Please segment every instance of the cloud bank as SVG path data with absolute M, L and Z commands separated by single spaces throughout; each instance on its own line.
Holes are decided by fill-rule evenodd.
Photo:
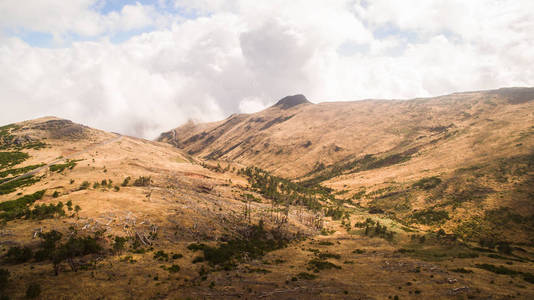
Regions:
M 353 100 L 368 98 L 407 98 L 433 96 L 457 91 L 487 89 L 509 86 L 534 86 L 534 2 L 528 0 L 470 1 L 439 0 L 417 1 L 297 0 L 293 1 L 193 0 L 128 2 L 115 0 L 83 0 L 75 1 L 43 0 L 23 1 L 5 0 L 0 3 L 0 124 L 47 115 L 54 115 L 102 129 L 150 138 L 189 120 L 210 121 L 221 119 L 232 113 L 257 111 L 272 104 L 285 95 L 303 93 L 313 102 Z M 37 39 L 48 38 L 44 45 Z

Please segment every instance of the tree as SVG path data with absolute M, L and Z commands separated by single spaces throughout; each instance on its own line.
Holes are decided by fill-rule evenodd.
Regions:
M 66 205 L 69 211 L 72 211 L 73 210 L 72 205 L 72 201 L 70 200 L 66 202 Z
M 77 204 L 74 208 L 76 214 L 78 217 L 78 214 L 81 209 L 82 208 L 78 205 Z
M 124 237 L 120 237 L 116 236 L 114 240 L 113 248 L 113 252 L 120 255 L 122 252 L 124 248 L 124 246 L 127 240 L 128 239 Z

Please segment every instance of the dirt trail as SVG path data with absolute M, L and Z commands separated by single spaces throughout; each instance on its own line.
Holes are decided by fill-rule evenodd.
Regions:
M 112 138 L 96 144 L 93 144 L 80 151 L 76 152 L 65 157 L 59 158 L 52 161 L 41 167 L 35 169 L 24 174 L 15 177 L 10 180 L 0 183 L 0 185 L 6 184 L 13 181 L 31 176 L 43 170 L 48 168 L 52 165 L 59 163 L 76 156 L 87 152 L 99 147 L 119 140 L 124 136 L 119 135 Z

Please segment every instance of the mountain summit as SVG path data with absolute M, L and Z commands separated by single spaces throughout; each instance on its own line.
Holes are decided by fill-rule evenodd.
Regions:
M 274 106 L 274 107 L 278 107 L 282 109 L 288 109 L 295 106 L 302 104 L 311 104 L 311 103 L 305 96 L 301 94 L 291 96 L 287 96 L 278 101 Z

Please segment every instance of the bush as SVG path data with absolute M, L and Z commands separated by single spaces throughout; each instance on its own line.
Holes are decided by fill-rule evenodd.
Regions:
M 37 219 L 41 220 L 46 219 L 53 218 L 56 216 L 60 217 L 61 216 L 65 216 L 65 212 L 62 207 L 64 206 L 62 202 L 58 202 L 56 205 L 50 204 L 35 205 L 34 209 L 30 209 L 26 210 L 26 219 Z
M 54 191 L 53 195 L 51 196 L 54 198 L 60 197 L 58 196 L 60 195 L 58 191 Z
M 28 206 L 32 204 L 36 201 L 42 198 L 46 190 L 42 190 L 32 194 L 23 196 L 15 200 L 7 201 L 0 203 L 0 211 L 4 211 L 0 215 L 0 219 L 4 219 L 7 221 L 15 219 L 24 216 L 28 210 Z
M 460 273 L 468 274 L 466 273 L 474 273 L 472 272 L 474 271 L 463 268 L 458 268 L 450 270 L 453 272 Z
M 444 223 L 445 221 L 450 219 L 449 215 L 447 211 L 428 209 L 424 210 L 418 211 L 412 214 L 411 219 L 415 222 L 420 224 L 429 225 L 435 225 Z
M 318 277 L 316 276 L 318 275 L 311 274 L 306 272 L 302 272 L 297 275 L 297 277 L 300 279 L 308 280 L 312 280 Z
M 33 299 L 39 297 L 41 293 L 41 286 L 37 283 L 30 283 L 26 291 L 26 298 L 31 299 Z
M 8 251 L 6 255 L 6 257 L 10 262 L 15 263 L 22 263 L 26 262 L 32 258 L 32 250 L 28 247 L 19 248 L 21 247 L 11 247 Z
M 433 176 L 434 177 L 429 177 L 423 178 L 418 181 L 411 186 L 414 188 L 419 188 L 425 190 L 429 190 L 439 185 L 442 181 L 439 177 Z
M 88 181 L 85 181 L 80 185 L 79 190 L 84 190 L 89 188 L 90 184 Z
M 122 186 L 124 187 L 128 185 L 128 184 L 131 179 L 131 177 L 129 176 L 125 178 L 121 185 Z
M 121 237 L 117 236 L 114 238 L 113 251 L 116 254 L 121 254 L 125 247 L 125 244 L 128 239 L 124 237 Z
M 24 161 L 29 158 L 29 154 L 22 152 L 17 151 L 13 152 L 0 152 L 0 169 L 1 169 L 13 166 L 23 162 Z
M 154 254 L 153 258 L 160 261 L 168 261 L 169 257 L 167 253 L 166 254 L 163 250 L 159 250 Z
M 8 194 L 14 192 L 17 188 L 32 185 L 40 180 L 40 177 L 36 178 L 33 176 L 29 176 L 27 177 L 19 178 L 9 182 L 3 183 L 0 184 L 0 195 Z
M 133 185 L 136 186 L 148 186 L 151 182 L 151 178 L 150 176 L 144 177 L 146 176 L 141 176 L 134 181 Z
M 68 169 L 72 170 L 77 164 L 77 161 L 81 161 L 79 160 L 67 160 L 66 163 L 62 164 L 55 164 L 50 166 L 49 168 L 51 172 L 55 172 L 59 173 L 63 171 L 68 168 Z
M 218 245 L 217 247 L 213 247 L 202 244 L 192 244 L 188 246 L 188 249 L 193 250 L 202 250 L 204 255 L 203 259 L 207 261 L 212 265 L 221 265 L 223 268 L 228 269 L 235 267 L 235 261 L 240 260 L 244 257 L 252 259 L 258 258 L 262 256 L 267 252 L 275 250 L 284 247 L 288 243 L 286 239 L 277 236 L 276 232 L 271 232 L 272 238 L 269 237 L 269 233 L 260 226 L 250 226 L 247 238 L 239 239 L 234 239 Z
M 177 265 L 173 264 L 172 266 L 167 268 L 168 271 L 172 273 L 176 273 L 180 271 L 180 267 Z
M 318 272 L 321 270 L 332 269 L 341 269 L 341 267 L 327 261 L 315 258 L 315 259 L 310 260 L 308 263 L 308 269 L 311 270 L 312 270 L 317 273 Z

